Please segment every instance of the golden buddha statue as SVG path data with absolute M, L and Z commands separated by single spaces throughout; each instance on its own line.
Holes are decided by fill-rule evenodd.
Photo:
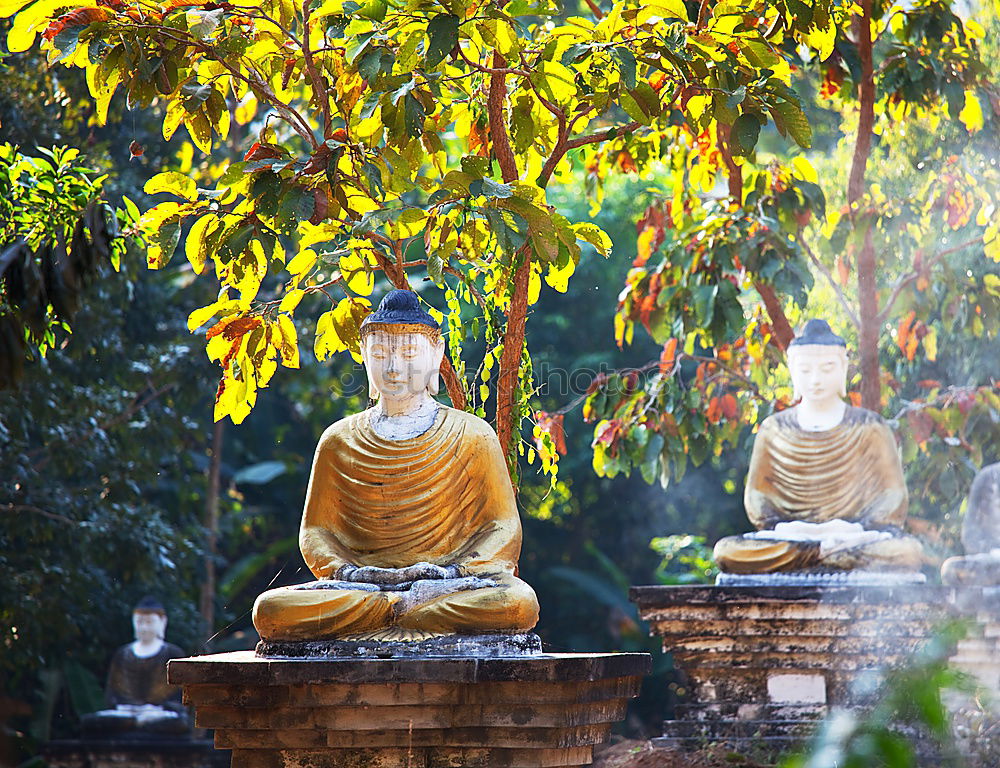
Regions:
M 1000 462 L 983 467 L 977 474 L 970 488 L 962 532 L 962 541 L 967 555 L 948 558 L 941 566 L 942 581 L 946 584 L 994 587 L 1000 585 Z
M 878 414 L 844 403 L 847 366 L 846 344 L 823 320 L 813 319 L 788 347 L 788 363 L 798 405 L 764 419 L 755 440 L 743 499 L 747 513 L 757 532 L 724 538 L 715 545 L 714 559 L 725 574 L 762 574 L 779 572 L 918 571 L 924 559 L 920 542 L 902 531 L 909 499 L 892 430 Z
M 516 576 L 521 543 L 521 526 L 503 452 L 495 433 L 481 418 L 435 402 L 444 347 L 439 325 L 420 307 L 416 293 L 395 289 L 361 325 L 361 345 L 374 407 L 334 423 L 323 433 L 315 453 L 299 535 L 301 554 L 318 581 L 267 591 L 259 596 L 253 609 L 253 622 L 263 641 L 350 640 L 396 640 L 405 642 L 452 634 L 519 633 L 531 629 L 538 620 L 538 603 L 532 588 Z

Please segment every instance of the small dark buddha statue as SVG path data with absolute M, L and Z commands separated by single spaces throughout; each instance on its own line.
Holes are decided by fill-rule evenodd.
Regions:
M 168 620 L 164 606 L 154 598 L 146 597 L 135 606 L 132 616 L 135 640 L 119 648 L 112 657 L 105 692 L 109 708 L 83 717 L 84 732 L 132 732 L 136 735 L 183 734 L 189 732 L 189 722 L 186 709 L 182 703 L 180 687 L 167 684 L 166 664 L 172 658 L 182 658 L 187 655 L 181 648 L 164 640 Z

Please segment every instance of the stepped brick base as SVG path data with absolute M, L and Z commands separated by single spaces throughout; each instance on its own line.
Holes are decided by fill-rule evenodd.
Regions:
M 194 708 L 197 727 L 215 729 L 216 748 L 232 750 L 232 768 L 531 768 L 590 765 L 594 746 L 606 740 L 612 725 L 624 717 L 627 701 L 638 693 L 642 676 L 650 669 L 650 657 L 645 654 L 559 654 L 500 658 L 264 659 L 247 651 L 169 661 L 168 680 L 183 686 L 185 703 Z
M 905 664 L 912 652 L 929 638 L 935 624 L 949 612 L 949 589 L 922 585 L 894 587 L 797 587 L 793 586 L 635 587 L 630 592 L 652 634 L 661 637 L 664 650 L 672 654 L 685 691 L 675 720 L 664 723 L 664 737 L 656 742 L 662 746 L 689 746 L 695 742 L 728 742 L 739 747 L 784 749 L 808 736 L 815 721 L 827 713 L 829 706 L 863 707 L 867 696 L 876 690 L 884 670 Z

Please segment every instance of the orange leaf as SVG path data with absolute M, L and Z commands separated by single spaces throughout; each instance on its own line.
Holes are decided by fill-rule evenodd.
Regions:
M 672 371 L 674 367 L 676 358 L 676 351 L 678 344 L 678 339 L 670 337 L 664 345 L 659 361 L 659 370 L 662 375 L 666 375 Z
M 722 415 L 721 399 L 718 397 L 711 397 L 706 413 L 706 417 L 711 424 L 718 423 Z
M 836 266 L 838 274 L 838 280 L 842 286 L 846 286 L 848 282 L 850 274 L 850 266 L 848 260 L 842 256 L 838 256 L 836 262 Z
M 900 322 L 898 328 L 896 342 L 900 350 L 905 354 L 907 354 L 907 349 L 915 317 L 915 312 L 911 310 Z M 912 355 L 907 355 L 908 360 L 912 360 Z
M 619 151 L 616 161 L 616 164 L 619 170 L 626 173 L 636 173 L 638 170 L 637 166 L 633 157 L 625 148 Z
M 862 403 L 862 395 L 858 392 L 849 392 L 848 395 L 852 405 L 856 407 L 861 407 Z

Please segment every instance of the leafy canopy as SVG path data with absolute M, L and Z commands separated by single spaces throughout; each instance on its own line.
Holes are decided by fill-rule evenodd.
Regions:
M 261 0 L 239 3 L 7 0 L 2 12 L 17 15 L 7 41 L 11 51 L 28 49 L 39 35 L 51 61 L 84 68 L 102 119 L 120 88 L 132 104 L 160 106 L 165 138 L 183 126 L 203 153 L 215 153 L 238 124 L 252 131 L 237 160 L 203 181 L 169 171 L 149 181 L 147 192 L 171 195 L 142 216 L 150 267 L 163 268 L 181 247 L 196 274 L 214 273 L 221 289 L 218 300 L 191 313 L 191 330 L 208 325 L 207 352 L 224 369 L 216 400 L 216 418 L 244 419 L 279 366 L 298 367 L 301 330 L 294 312 L 305 298 L 327 308 L 309 334 L 319 360 L 339 351 L 358 355 L 358 320 L 366 311 L 378 272 L 398 287 L 426 277 L 445 289 L 450 337 L 449 393 L 454 404 L 483 412 L 489 389 L 469 386 L 462 340 L 485 340 L 485 358 L 475 369 L 484 386 L 491 380 L 491 360 L 499 360 L 498 419 L 502 440 L 526 412 L 531 388 L 530 359 L 523 348 L 524 317 L 544 283 L 563 292 L 585 248 L 607 255 L 612 242 L 590 221 L 571 222 L 550 208 L 545 189 L 552 177 L 565 177 L 574 164 L 595 169 L 595 175 L 653 163 L 682 123 L 696 137 L 724 125 L 739 156 L 749 156 L 767 123 L 807 147 L 811 133 L 795 92 L 785 50 L 800 43 L 828 55 L 837 31 L 827 1 L 686 3 L 676 0 L 616 2 L 609 12 L 563 18 L 553 2 L 459 0 L 387 2 Z

